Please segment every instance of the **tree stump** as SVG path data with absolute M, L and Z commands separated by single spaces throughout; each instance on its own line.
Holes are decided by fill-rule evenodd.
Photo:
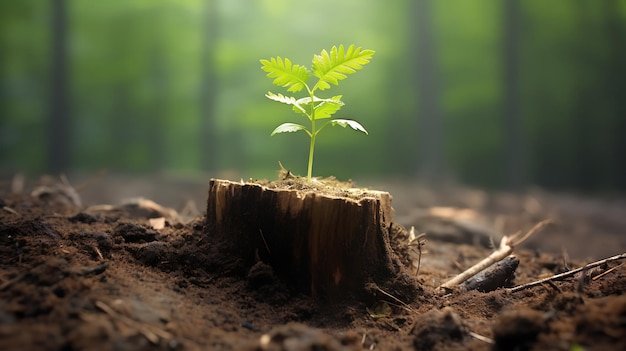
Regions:
M 211 179 L 209 189 L 206 218 L 206 230 L 210 238 L 221 242 L 220 250 L 224 254 L 233 255 L 233 259 L 242 260 L 245 267 L 250 267 L 260 260 L 270 265 L 277 275 L 300 290 L 311 294 L 317 298 L 335 300 L 360 294 L 369 282 L 380 284 L 394 277 L 397 270 L 392 263 L 389 233 L 392 218 L 391 195 L 386 192 L 347 188 L 337 188 L 335 194 L 323 193 L 313 184 L 295 190 L 293 184 L 284 187 Z M 319 187 L 329 188 L 320 183 Z

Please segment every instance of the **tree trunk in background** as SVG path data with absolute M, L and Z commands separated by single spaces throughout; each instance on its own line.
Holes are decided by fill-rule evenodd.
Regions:
M 50 68 L 51 72 L 50 83 L 50 94 L 48 124 L 47 171 L 53 173 L 58 173 L 67 171 L 70 165 L 70 125 L 68 95 L 67 38 L 67 4 L 65 0 L 53 0 L 51 7 L 51 31 L 52 35 L 51 60 Z
M 218 13 L 218 0 L 206 0 L 204 20 L 205 26 L 202 47 L 202 74 L 200 104 L 201 102 L 200 129 L 201 165 L 201 169 L 206 170 L 215 171 L 218 166 L 218 156 L 217 125 L 215 115 L 215 106 L 217 91 L 217 77 L 215 69 L 215 52 L 217 43 L 219 14 Z
M 8 94 L 9 92 L 9 83 L 4 79 L 0 79 L 0 116 L 3 116 L 6 120 L 9 115 L 11 107 L 9 107 L 10 99 Z M 12 14 L 7 10 L 11 7 L 7 6 L 7 2 L 0 2 L 0 46 L 0 50 L 4 50 L 8 47 L 6 39 L 2 34 L 10 27 L 5 19 Z M 10 160 L 8 147 L 9 143 L 5 140 L 0 140 L 0 163 L 6 168 L 9 164 Z M 7 73 L 8 70 L 5 64 L 6 59 L 4 54 L 0 54 L 0 77 L 4 77 Z
M 602 79 L 597 78 L 603 69 L 594 64 L 605 53 L 589 50 L 589 43 L 593 40 L 598 40 L 599 30 L 591 15 L 589 2 L 582 0 L 573 3 L 576 25 L 576 35 L 579 39 L 574 44 L 574 58 L 577 80 L 572 101 L 571 126 L 564 129 L 571 133 L 571 162 L 569 171 L 572 175 L 573 187 L 587 191 L 593 189 L 601 179 L 604 174 L 600 174 L 602 167 L 602 155 L 593 152 L 602 148 L 603 141 L 607 136 L 601 132 L 603 121 L 606 117 L 602 108 L 599 108 L 598 101 L 601 105 L 607 91 L 597 89 L 603 85 Z
M 619 8 L 619 0 L 605 0 L 606 31 L 608 39 L 608 57 L 609 59 L 605 76 L 607 82 L 606 86 L 607 90 L 613 127 L 611 132 L 612 136 L 611 141 L 612 147 L 610 161 L 612 167 L 608 186 L 623 190 L 626 190 L 626 162 L 624 162 L 624 152 L 626 149 L 626 137 L 624 137 L 624 131 L 626 131 L 626 100 L 623 95 L 626 90 L 626 71 L 623 66 L 626 61 L 626 48 L 624 44 L 626 41 L 626 26 L 620 13 Z
M 131 158 L 128 156 L 136 146 L 133 139 L 134 135 L 139 128 L 137 125 L 137 120 L 130 117 L 140 113 L 132 103 L 132 91 L 130 85 L 125 82 L 118 82 L 112 90 L 111 98 L 112 110 L 109 116 L 108 131 L 112 142 L 110 146 L 110 155 L 121 155 L 118 157 L 114 157 L 107 160 L 108 166 L 114 169 L 130 169 L 135 171 L 138 169 L 133 167 Z
M 519 85 L 518 72 L 519 74 L 519 66 L 518 61 L 519 55 L 518 51 L 519 45 L 519 22 L 520 10 L 518 0 L 505 0 L 503 8 L 504 30 L 503 41 L 502 45 L 503 51 L 503 77 L 504 99 L 503 113 L 504 141 L 504 148 L 503 153 L 505 172 L 505 186 L 513 190 L 519 190 L 523 186 L 525 181 L 522 133 L 522 128 L 520 108 Z
M 440 99 L 439 79 L 436 56 L 436 49 L 434 30 L 432 19 L 431 0 L 415 0 L 413 12 L 415 16 L 413 31 L 414 30 L 416 41 L 410 45 L 414 48 L 413 53 L 416 60 L 417 70 L 415 79 L 418 89 L 418 129 L 419 147 L 417 165 L 417 171 L 418 177 L 429 182 L 437 182 L 446 178 L 445 161 L 443 150 L 443 128 Z
M 152 68 L 151 73 L 153 93 L 153 100 L 151 104 L 151 114 L 148 120 L 150 124 L 146 129 L 148 133 L 147 138 L 149 147 L 150 163 L 148 167 L 153 170 L 162 170 L 167 164 L 166 159 L 167 151 L 165 146 L 167 131 L 165 126 L 168 115 L 167 106 L 168 108 L 168 90 L 170 81 L 167 63 L 164 57 L 165 48 L 157 45 L 151 55 L 151 62 Z

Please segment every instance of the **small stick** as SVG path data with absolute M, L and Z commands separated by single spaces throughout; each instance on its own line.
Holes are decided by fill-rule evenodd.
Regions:
M 470 331 L 468 334 L 476 339 L 484 342 L 488 344 L 495 344 L 495 341 L 492 339 L 478 334 Z
M 621 264 L 610 269 L 609 269 L 602 273 L 592 278 L 592 281 L 595 281 L 610 273 L 615 270 L 624 265 L 624 263 L 621 263 Z
M 517 286 L 509 289 L 510 292 L 515 292 L 519 291 L 542 284 L 546 282 L 549 282 L 572 276 L 577 273 L 582 271 L 602 265 L 610 262 L 619 260 L 626 259 L 626 253 L 621 253 L 623 254 L 613 256 L 608 258 L 590 263 L 582 267 L 549 277 L 542 279 L 529 283 Z
M 513 251 L 511 246 L 507 244 L 509 240 L 506 236 L 502 238 L 499 248 L 487 257 L 482 260 L 478 263 L 459 274 L 453 278 L 449 280 L 440 286 L 440 288 L 447 289 L 451 289 L 459 285 L 475 275 L 484 269 L 501 260 L 509 255 Z
M 414 226 L 411 226 L 409 237 L 409 246 L 416 247 L 418 252 L 418 258 L 416 272 L 415 274 L 416 278 L 419 274 L 419 271 L 421 266 L 422 248 L 426 243 L 426 234 L 422 233 L 416 236 L 415 234 L 415 230 Z
M 568 262 L 569 262 L 569 256 L 567 250 L 564 248 L 562 248 L 562 253 L 563 263 L 566 270 L 570 270 L 571 269 Z
M 97 254 L 100 260 L 104 260 L 104 258 L 101 252 L 98 247 L 94 245 L 93 248 L 94 250 Z
M 552 221 L 548 219 L 538 223 L 519 239 L 520 233 L 516 233 L 510 237 L 504 236 L 501 240 L 499 248 L 481 261 L 443 284 L 439 288 L 439 290 L 451 290 L 493 264 L 502 260 L 511 254 L 516 246 L 521 244 L 539 230 Z
M 20 213 L 19 213 L 13 209 L 7 206 L 3 206 L 2 209 L 6 211 L 15 215 L 21 216 Z
M 399 306 L 412 313 L 416 313 L 416 311 L 414 310 L 407 304 L 391 294 L 386 292 L 379 287 L 375 285 L 375 289 L 385 295 L 391 298 L 397 302 L 401 304 L 401 306 Z

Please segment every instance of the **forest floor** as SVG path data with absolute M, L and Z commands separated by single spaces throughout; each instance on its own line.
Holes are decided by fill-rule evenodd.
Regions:
M 416 282 L 417 299 L 401 302 L 381 295 L 382 313 L 376 307 L 353 301 L 328 306 L 290 288 L 268 270 L 243 272 L 224 271 L 204 231 L 204 210 L 208 181 L 174 181 L 157 177 L 148 179 L 105 177 L 79 189 L 48 180 L 26 185 L 8 180 L 0 186 L 0 350 L 461 350 L 626 350 L 626 265 L 617 260 L 560 280 L 513 292 L 505 287 L 485 293 L 474 290 L 439 294 L 437 286 L 490 254 L 490 243 L 499 241 L 502 235 L 527 230 L 546 218 L 555 221 L 514 251 L 520 262 L 510 287 L 535 281 L 626 251 L 626 202 L 622 199 L 601 200 L 532 190 L 522 195 L 453 187 L 435 189 L 400 181 L 370 188 L 389 191 L 393 197 L 396 223 L 428 233 Z M 167 207 L 136 199 L 120 205 L 122 199 L 141 195 Z

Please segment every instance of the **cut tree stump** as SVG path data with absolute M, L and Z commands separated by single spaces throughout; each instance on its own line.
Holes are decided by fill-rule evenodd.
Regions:
M 270 265 L 276 274 L 301 291 L 312 294 L 316 298 L 335 300 L 350 296 L 357 297 L 369 283 L 383 284 L 397 275 L 398 265 L 393 262 L 389 239 L 389 230 L 392 218 L 391 195 L 386 192 L 347 188 L 337 188 L 338 195 L 328 194 L 317 189 L 315 183 L 306 185 L 303 189 L 290 189 L 276 186 L 211 179 L 208 197 L 206 220 L 206 232 L 214 242 L 220 242 L 220 249 L 224 254 L 233 255 L 233 260 L 240 260 L 248 268 L 260 260 Z M 320 189 L 329 187 L 319 183 Z

